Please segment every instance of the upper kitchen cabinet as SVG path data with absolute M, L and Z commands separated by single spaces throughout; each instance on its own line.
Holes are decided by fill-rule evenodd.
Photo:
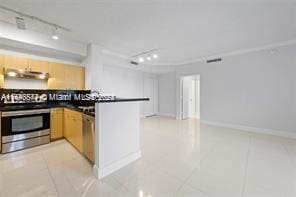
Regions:
M 0 88 L 4 88 L 4 80 L 3 65 L 3 56 L 4 55 L 0 54 Z
M 85 72 L 83 67 L 75 66 L 66 65 L 66 84 L 67 82 L 66 86 L 70 89 L 84 89 L 84 72 Z M 70 73 L 72 74 L 69 74 Z
M 45 61 L 38 60 L 32 59 L 28 59 L 28 68 L 33 71 L 44 72 L 49 72 L 49 62 Z
M 49 73 L 50 77 L 48 81 L 48 88 L 51 89 L 84 89 L 84 68 L 82 67 L 74 66 L 60 63 L 56 63 L 50 62 L 49 65 Z
M 28 65 L 29 59 L 24 57 L 19 56 L 3 55 L 3 67 L 8 68 L 12 68 L 23 69 L 28 68 Z
M 4 87 L 4 81 L 3 68 L 7 68 L 26 69 L 33 71 L 42 72 L 49 72 L 49 77 L 47 85 L 47 89 L 74 89 L 72 90 L 80 89 L 84 89 L 85 83 L 85 71 L 84 67 L 65 64 L 40 60 L 28 58 L 20 56 L 15 56 L 3 54 L 0 54 L 0 88 Z
M 65 68 L 64 64 L 57 63 L 51 62 L 49 64 L 49 71 L 48 88 L 51 89 L 66 89 L 65 87 L 66 85 L 65 80 Z
M 27 58 L 25 57 L 17 56 L 3 55 L 3 67 L 7 68 L 26 69 L 33 71 L 46 72 L 48 72 L 48 64 L 50 64 L 46 61 L 39 60 Z

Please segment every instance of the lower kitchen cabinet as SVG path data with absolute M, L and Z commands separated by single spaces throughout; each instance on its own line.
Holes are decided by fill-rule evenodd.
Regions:
M 51 121 L 51 140 L 59 139 L 63 137 L 63 108 L 53 108 L 52 110 L 51 108 L 51 113 L 50 117 Z
M 83 142 L 82 123 L 82 113 L 73 110 L 65 109 L 64 110 L 64 136 L 75 148 L 81 152 L 83 151 Z

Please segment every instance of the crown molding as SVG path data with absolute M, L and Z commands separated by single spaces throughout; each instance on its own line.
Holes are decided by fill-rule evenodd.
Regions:
M 181 66 L 194 63 L 200 62 L 219 57 L 227 57 L 232 56 L 245 54 L 255 52 L 266 50 L 268 50 L 282 47 L 296 45 L 296 39 L 292 39 L 294 40 L 291 40 L 275 43 L 270 44 L 251 48 L 242 49 L 213 55 L 200 57 L 198 58 L 190 59 L 178 62 L 170 62 L 150 64 L 142 64 L 145 66 Z M 122 58 L 129 61 L 129 57 L 119 53 L 110 51 L 108 50 L 103 51 L 107 54 L 116 56 L 117 57 Z
M 242 49 L 224 53 L 216 54 L 217 55 L 206 56 L 194 59 L 187 60 L 175 63 L 163 64 L 161 65 L 166 65 L 181 66 L 198 62 L 206 61 L 206 60 L 215 58 L 219 57 L 227 57 L 232 56 L 245 54 L 255 52 L 266 50 L 269 50 L 278 48 L 288 46 L 296 45 L 296 39 L 292 39 L 294 40 L 289 40 L 287 41 L 270 44 L 251 48 Z M 161 66 L 160 64 L 159 66 Z

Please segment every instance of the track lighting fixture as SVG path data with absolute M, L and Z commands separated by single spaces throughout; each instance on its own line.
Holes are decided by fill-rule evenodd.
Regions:
M 57 34 L 57 30 L 62 30 L 67 32 L 71 32 L 71 30 L 67 28 L 57 24 L 53 23 L 50 22 L 35 16 L 30 15 L 22 12 L 20 12 L 14 9 L 0 5 L 0 9 L 13 13 L 16 15 L 15 19 L 17 28 L 22 30 L 26 30 L 25 18 L 27 21 L 27 19 L 41 23 L 50 27 L 50 28 L 54 28 L 54 30 L 51 36 L 51 38 L 55 40 L 59 39 L 59 38 Z
M 145 61 L 143 57 L 141 57 L 138 59 L 140 63 L 143 63 Z
M 131 57 L 131 60 L 132 64 L 137 65 L 140 63 L 144 63 L 146 61 L 144 60 L 150 61 L 154 60 L 158 58 L 158 54 L 154 53 L 160 49 L 153 49 L 151 50 L 142 52 L 135 55 Z

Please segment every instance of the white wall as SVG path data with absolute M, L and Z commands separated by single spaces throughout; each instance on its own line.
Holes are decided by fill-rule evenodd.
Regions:
M 176 73 L 174 72 L 170 72 L 172 73 L 163 74 L 159 76 L 159 114 L 162 115 L 170 116 L 175 117 L 176 115 L 176 100 L 177 92 L 176 94 L 177 84 Z
M 88 48 L 88 58 L 86 58 L 84 62 L 86 69 L 86 85 L 87 89 L 97 90 L 101 91 L 105 93 L 112 93 L 118 97 L 127 98 L 140 98 L 144 97 L 144 79 L 148 77 L 155 77 L 158 81 L 158 75 L 154 74 L 147 73 L 128 68 L 132 66 L 129 65 L 124 61 L 115 57 L 107 55 L 102 52 L 102 48 L 96 45 L 90 45 Z M 143 101 L 141 104 L 141 115 L 143 115 Z
M 267 129 L 296 132 L 296 100 L 295 96 L 296 74 L 295 58 L 296 50 L 296 46 L 278 48 L 274 53 L 269 50 L 228 57 L 223 58 L 223 62 L 208 64 L 203 62 L 186 65 L 177 70 L 177 78 L 184 75 L 200 74 L 201 80 L 201 119 L 205 121 Z M 165 109 L 168 111 L 171 107 L 171 112 L 175 112 L 175 107 L 174 102 L 163 102 L 165 98 L 160 98 L 160 110 Z M 173 83 L 171 78 L 166 75 L 160 76 L 160 87 L 165 87 Z M 159 88 L 164 91 L 161 95 L 174 95 L 176 91 L 172 88 Z M 177 106 L 176 113 L 178 117 L 180 113 L 179 97 L 177 97 Z M 176 80 L 177 95 L 180 90 L 179 85 L 179 80 Z
M 30 79 L 18 78 L 5 78 L 5 88 L 10 89 L 47 89 L 47 81 L 43 80 Z
M 117 96 L 117 97 L 128 98 L 140 98 L 144 97 L 144 82 L 145 78 L 152 77 L 158 79 L 158 75 L 146 73 L 116 66 L 103 66 L 102 75 L 101 74 L 102 79 L 102 83 L 100 87 L 100 90 L 105 93 L 111 93 Z M 144 115 L 143 105 L 146 105 L 142 101 L 141 106 L 141 115 Z
M 113 93 L 117 96 L 119 97 L 138 98 L 143 96 L 143 73 L 124 68 L 117 67 L 113 66 L 103 66 L 102 82 L 103 81 L 101 88 L 102 91 L 108 93 Z

